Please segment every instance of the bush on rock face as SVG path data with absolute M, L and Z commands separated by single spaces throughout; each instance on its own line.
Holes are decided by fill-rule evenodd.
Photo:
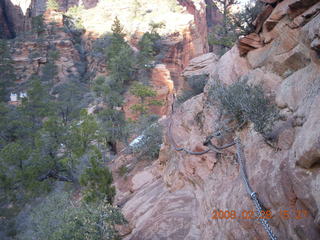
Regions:
M 220 110 L 230 115 L 241 125 L 247 122 L 252 122 L 256 131 L 264 135 L 270 131 L 274 123 L 278 118 L 279 115 L 278 110 L 275 105 L 271 103 L 270 99 L 266 97 L 261 86 L 255 86 L 247 84 L 245 81 L 238 81 L 229 86 L 225 86 L 217 82 L 211 89 L 209 99 L 215 102 L 218 102 Z
M 161 126 L 157 123 L 153 123 L 149 128 L 144 131 L 140 137 L 139 137 L 137 142 L 130 146 L 133 153 L 137 158 L 139 160 L 143 160 L 144 159 L 149 160 L 153 160 L 158 158 L 160 149 L 162 142 L 162 130 Z

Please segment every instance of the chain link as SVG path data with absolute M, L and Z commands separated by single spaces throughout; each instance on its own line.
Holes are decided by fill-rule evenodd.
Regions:
M 243 151 L 243 149 L 241 143 L 240 138 L 236 137 L 235 141 L 237 149 L 237 154 L 238 160 L 240 167 L 240 174 L 243 180 L 246 190 L 253 202 L 255 206 L 258 217 L 260 222 L 264 228 L 268 235 L 271 240 L 276 240 L 278 239 L 273 232 L 267 220 L 261 217 L 261 213 L 263 210 L 262 206 L 257 196 L 256 192 L 253 192 L 249 184 L 247 176 L 245 169 L 246 169 L 244 164 L 245 162 L 245 157 Z

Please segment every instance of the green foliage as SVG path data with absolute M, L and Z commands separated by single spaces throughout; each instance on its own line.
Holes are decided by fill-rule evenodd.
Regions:
M 235 31 L 235 25 L 231 24 L 228 20 L 227 30 L 221 25 L 217 25 L 215 26 L 213 31 L 209 34 L 208 39 L 209 46 L 210 45 L 216 45 L 221 47 L 220 55 L 222 55 L 230 49 L 232 48 L 232 47 L 235 43 L 237 39 L 237 35 Z
M 59 8 L 59 3 L 55 0 L 47 0 L 47 6 L 46 4 L 47 8 L 47 9 L 52 10 L 58 10 Z
M 21 144 L 21 143 L 20 143 L 15 142 L 7 144 L 1 151 L 0 154 L 2 160 L 7 164 L 15 166 L 19 169 L 22 170 L 24 167 L 24 161 L 27 160 L 28 152 Z
M 107 58 L 110 59 L 116 56 L 121 49 L 122 47 L 127 45 L 124 38 L 125 37 L 125 33 L 123 31 L 123 27 L 120 22 L 120 20 L 116 17 L 114 21 L 111 30 L 112 28 L 111 46 L 110 45 L 107 49 L 106 55 L 107 53 Z
M 134 83 L 131 89 L 131 93 L 135 96 L 140 98 L 141 102 L 144 103 L 146 98 L 155 97 L 156 95 L 156 91 L 151 88 L 151 87 L 144 85 L 140 83 Z
M 222 23 L 220 24 L 215 25 L 214 29 L 213 30 L 209 35 L 208 40 L 209 45 L 215 45 L 220 46 L 220 55 L 222 55 L 232 47 L 237 39 L 236 26 L 235 26 L 232 12 L 230 10 L 236 3 L 237 5 L 237 0 L 215 0 L 214 2 L 220 9 L 223 16 Z
M 43 15 L 38 15 L 40 16 L 32 17 L 32 27 L 33 31 L 34 31 L 38 34 L 40 34 L 45 31 L 45 26 L 43 20 Z
M 114 186 L 112 186 L 113 179 L 112 174 L 102 161 L 102 156 L 100 151 L 95 147 L 91 153 L 89 166 L 80 177 L 80 183 L 84 188 L 84 200 L 88 202 L 97 201 L 103 199 L 107 199 L 108 203 L 112 204 L 116 191 Z
M 237 27 L 237 34 L 241 36 L 246 35 L 253 32 L 255 30 L 255 26 L 253 24 L 254 20 L 256 19 L 258 15 L 261 11 L 264 4 L 260 1 L 254 1 L 252 0 L 247 3 L 242 11 L 237 13 L 233 15 L 233 19 L 234 23 Z
M 121 88 L 123 85 L 128 83 L 133 78 L 135 71 L 135 59 L 133 51 L 124 38 L 125 35 L 123 31 L 123 27 L 120 23 L 119 19 L 116 17 L 112 26 L 112 31 L 113 33 L 111 39 L 111 43 L 106 50 L 107 61 L 107 65 L 109 70 L 111 74 L 111 78 L 118 83 Z
M 140 140 L 136 143 L 130 147 L 135 157 L 140 160 L 153 160 L 158 158 L 160 149 L 162 142 L 162 128 L 158 123 L 154 123 L 144 131 L 142 132 Z
M 58 68 L 54 63 L 50 62 L 49 62 L 45 64 L 42 69 L 42 74 L 41 79 L 44 81 L 50 81 L 54 79 L 54 78 L 58 73 Z
M 246 122 L 253 122 L 255 130 L 265 136 L 271 129 L 274 122 L 279 118 L 278 110 L 275 105 L 271 103 L 269 99 L 265 96 L 263 90 L 261 86 L 253 86 L 249 85 L 244 81 L 238 81 L 229 86 L 224 86 L 218 83 L 210 90 L 211 100 L 218 102 L 221 110 L 229 114 L 241 125 Z
M 48 59 L 51 61 L 55 61 L 59 59 L 60 58 L 60 54 L 59 50 L 50 50 L 48 53 Z
M 52 109 L 53 105 L 50 102 L 50 96 L 47 89 L 43 85 L 38 77 L 34 77 L 30 80 L 31 82 L 31 87 L 27 93 L 28 97 L 22 99 L 22 104 L 21 109 L 24 119 L 29 122 L 32 129 L 31 130 L 35 132 L 42 124 L 42 119 L 47 116 L 48 116 L 52 113 Z
M 115 109 L 105 109 L 101 111 L 100 111 L 98 115 L 99 123 L 100 127 L 99 130 L 100 134 L 103 138 L 105 141 L 105 146 L 109 143 L 114 143 L 118 141 L 126 142 L 129 136 L 128 135 L 129 131 L 128 133 L 127 123 L 123 112 Z
M 111 78 L 113 79 L 122 86 L 129 83 L 134 77 L 136 60 L 133 54 L 133 51 L 129 45 L 123 45 L 116 54 L 108 59 L 108 70 L 109 68 L 111 74 Z M 111 45 L 108 49 L 113 47 L 112 43 Z
M 8 100 L 8 88 L 14 84 L 12 83 L 16 80 L 15 76 L 14 72 L 15 72 L 13 68 L 9 50 L 8 43 L 6 40 L 0 39 L 0 102 Z
M 123 165 L 119 167 L 118 172 L 121 177 L 126 175 L 129 171 L 129 168 L 125 165 Z
M 160 35 L 156 32 L 156 28 L 158 28 L 158 25 L 154 24 L 152 28 L 151 34 L 150 32 L 148 32 L 144 33 L 138 44 L 140 50 L 139 57 L 139 62 L 142 67 L 148 67 L 148 64 L 153 60 L 155 55 L 156 55 L 160 52 L 160 48 L 157 45 L 157 41 L 160 40 Z
M 117 107 L 122 105 L 123 101 L 123 97 L 122 94 L 124 90 L 122 85 L 118 82 L 111 78 L 106 78 L 102 76 L 100 76 L 96 78 L 92 87 L 93 91 L 96 93 L 97 97 L 101 97 L 106 104 L 111 108 Z
M 118 234 L 115 228 L 115 225 L 127 223 L 125 219 L 119 210 L 110 205 L 107 201 L 101 201 L 93 203 L 82 203 L 80 204 L 74 201 L 65 193 L 51 194 L 47 199 L 31 210 L 31 214 L 29 214 L 21 227 L 24 231 L 19 235 L 19 239 L 24 239 L 28 240 L 35 239 L 63 240 L 86 239 L 99 240 L 103 239 L 110 240 L 118 239 Z
M 134 83 L 131 89 L 131 93 L 135 96 L 140 98 L 140 103 L 136 104 L 133 105 L 131 109 L 135 112 L 142 114 L 147 114 L 149 109 L 149 106 L 161 106 L 162 104 L 162 102 L 157 100 L 151 99 L 149 99 L 157 96 L 157 92 L 150 87 L 146 85 L 139 83 Z
M 48 53 L 48 62 L 42 67 L 41 80 L 50 82 L 51 81 L 55 78 L 54 77 L 58 75 L 58 68 L 56 64 L 55 66 L 55 61 L 59 59 L 60 55 L 60 52 L 57 50 L 50 50 Z
M 69 80 L 69 81 L 55 86 L 52 90 L 52 94 L 57 95 L 56 103 L 55 106 L 57 114 L 62 120 L 65 126 L 71 121 L 79 117 L 80 111 L 82 108 L 86 108 L 92 99 L 91 95 L 86 93 L 90 90 L 87 85 L 75 80 Z
M 149 25 L 151 29 L 151 33 L 157 33 L 157 30 L 160 29 L 165 28 L 165 23 L 163 22 L 151 22 Z
M 187 81 L 189 88 L 190 89 L 185 90 L 182 94 L 177 97 L 177 99 L 178 103 L 182 103 L 195 96 L 203 92 L 205 86 L 208 80 L 208 75 L 204 74 L 205 75 L 198 75 L 187 77 Z
M 74 7 L 70 7 L 66 13 L 66 17 L 67 16 L 73 19 L 73 23 L 76 29 L 84 29 L 83 19 L 82 18 L 82 14 L 84 10 L 84 7 L 82 6 L 72 6 Z
M 91 142 L 98 139 L 98 125 L 96 120 L 94 116 L 92 115 L 88 115 L 87 110 L 83 109 L 80 114 L 80 119 L 79 121 L 75 121 L 71 124 L 69 133 L 68 134 L 67 142 L 67 146 L 71 151 L 72 154 L 77 158 L 81 157 L 88 149 L 90 145 Z
M 142 114 L 147 114 L 149 110 L 149 106 L 161 106 L 162 104 L 162 102 L 158 100 L 152 99 L 149 98 L 153 98 L 157 96 L 157 92 L 150 87 L 140 83 L 134 83 L 131 89 L 131 93 L 135 96 L 140 98 L 140 103 L 136 104 L 134 104 L 131 108 L 132 111 Z M 145 101 L 148 100 L 147 102 Z

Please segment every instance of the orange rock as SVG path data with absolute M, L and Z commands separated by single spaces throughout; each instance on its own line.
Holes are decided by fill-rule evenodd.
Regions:
M 255 33 L 252 33 L 238 40 L 237 46 L 238 46 L 241 57 L 242 56 L 246 55 L 251 50 L 263 47 L 263 43 L 259 35 Z

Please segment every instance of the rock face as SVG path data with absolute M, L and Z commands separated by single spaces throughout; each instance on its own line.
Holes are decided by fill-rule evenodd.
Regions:
M 172 116 L 163 120 L 167 123 L 164 140 L 160 153 L 159 159 L 145 167 L 140 165 L 129 174 L 127 180 L 116 177 L 116 184 L 119 188 L 117 198 L 132 229 L 131 233 L 126 233 L 125 239 L 268 239 L 267 235 L 258 221 L 235 219 L 212 219 L 214 210 L 235 211 L 238 216 L 255 208 L 246 192 L 239 174 L 239 166 L 234 157 L 235 147 L 224 150 L 223 154 L 209 153 L 199 156 L 191 155 L 174 150 L 168 128 L 172 124 L 171 134 L 177 145 L 193 151 L 201 151 L 207 148 L 202 143 L 207 137 L 221 128 L 221 116 L 214 104 L 208 104 L 209 88 L 218 78 L 222 83 L 230 84 L 244 77 L 251 84 L 262 83 L 267 95 L 273 97 L 283 116 L 276 124 L 273 130 L 276 147 L 272 147 L 266 143 L 261 135 L 254 131 L 253 126 L 247 126 L 238 133 L 243 145 L 249 182 L 265 207 L 271 211 L 273 216 L 269 222 L 278 239 L 320 239 L 320 108 L 320 65 L 318 48 L 320 23 L 318 5 L 313 1 L 285 0 L 276 5 L 270 17 L 278 22 L 271 28 L 264 25 L 259 35 L 265 44 L 251 49 L 246 57 L 240 57 L 239 50 L 235 47 L 218 60 L 214 55 L 204 55 L 191 61 L 185 72 L 188 74 L 197 73 L 202 69 L 211 75 L 204 93 L 190 99 L 175 110 Z M 212 141 L 217 145 L 223 145 L 232 141 L 235 136 L 230 134 Z M 292 12 L 302 4 L 304 11 Z M 287 217 L 283 215 L 284 211 L 290 213 Z
M 47 23 L 54 22 L 54 25 L 47 25 L 43 32 L 39 33 L 38 35 L 35 33 L 28 38 L 21 38 L 13 40 L 11 49 L 13 50 L 12 55 L 13 65 L 15 69 L 18 83 L 23 84 L 27 81 L 35 74 L 40 76 L 44 74 L 44 69 L 49 63 L 53 63 L 57 66 L 56 75 L 54 78 L 54 83 L 61 83 L 67 81 L 72 78 L 80 78 L 85 70 L 85 66 L 80 65 L 81 59 L 80 53 L 75 46 L 74 38 L 70 32 L 62 30 L 63 24 L 63 17 L 61 13 L 55 12 L 46 12 L 44 15 L 44 22 Z M 50 54 L 53 50 L 59 53 L 58 59 L 54 60 L 50 60 Z
M 32 18 L 39 15 L 44 13 L 46 10 L 46 4 L 47 0 L 2 0 L 0 3 L 0 38 L 15 38 L 18 34 L 30 31 Z M 90 8 L 95 7 L 99 0 L 85 0 L 81 1 L 77 0 L 56 0 L 59 4 L 59 10 L 64 12 L 68 10 L 71 6 L 78 6 L 81 2 L 86 9 Z

